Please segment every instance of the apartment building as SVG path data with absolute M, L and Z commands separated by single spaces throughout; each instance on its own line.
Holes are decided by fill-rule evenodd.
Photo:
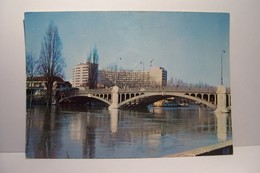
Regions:
M 98 69 L 98 64 L 90 63 L 91 62 L 87 62 L 85 63 L 81 63 L 77 65 L 73 68 L 73 75 L 72 82 L 72 86 L 78 88 L 83 87 L 87 87 L 92 89 L 97 87 Z
M 110 87 L 116 85 L 121 88 L 128 87 L 128 88 L 145 87 L 162 87 L 167 86 L 167 72 L 164 68 L 160 67 L 154 67 L 147 71 L 148 72 L 127 70 L 121 71 L 117 71 L 99 70 L 98 75 L 98 85 L 101 87 Z
M 113 71 L 103 70 L 99 70 L 98 75 L 98 83 L 100 87 L 110 87 L 116 85 L 121 88 L 125 88 L 125 87 L 129 88 L 140 87 L 148 87 L 150 82 L 149 78 L 149 74 L 148 72 L 134 71 L 128 70 L 122 71 Z
M 155 86 L 162 87 L 167 86 L 167 71 L 162 67 L 151 67 L 149 71 L 150 80 L 150 84 L 151 86 Z

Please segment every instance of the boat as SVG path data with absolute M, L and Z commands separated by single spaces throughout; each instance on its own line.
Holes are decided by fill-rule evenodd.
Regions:
M 173 99 L 175 98 L 168 98 L 170 99 L 166 99 L 158 101 L 153 103 L 153 107 L 185 107 L 189 106 L 188 102 L 183 102 L 183 101 L 176 103 L 177 101 Z

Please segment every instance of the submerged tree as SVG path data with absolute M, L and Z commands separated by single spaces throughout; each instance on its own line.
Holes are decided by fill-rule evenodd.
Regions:
M 41 43 L 41 50 L 39 60 L 39 67 L 38 65 L 39 74 L 44 77 L 45 83 L 47 90 L 47 105 L 50 105 L 52 102 L 52 95 L 53 85 L 55 81 L 55 78 L 59 77 L 63 77 L 63 69 L 65 65 L 63 56 L 62 55 L 62 43 L 59 34 L 57 26 L 56 26 L 51 22 L 48 27 Z

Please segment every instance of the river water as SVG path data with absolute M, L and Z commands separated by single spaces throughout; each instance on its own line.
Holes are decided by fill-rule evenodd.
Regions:
M 146 110 L 109 110 L 105 107 L 65 106 L 56 107 L 54 106 L 48 109 L 44 106 L 34 106 L 30 114 L 27 115 L 27 125 L 26 154 L 27 158 L 149 158 L 160 157 L 214 144 L 232 139 L 231 124 L 231 118 L 230 114 L 222 114 L 218 115 L 214 114 L 212 109 L 195 105 L 191 105 L 187 107 L 164 108 L 158 107 L 150 107 Z

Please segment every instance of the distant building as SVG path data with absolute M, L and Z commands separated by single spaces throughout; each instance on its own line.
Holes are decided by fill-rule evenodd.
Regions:
M 150 78 L 150 82 L 151 86 L 161 86 L 159 87 L 164 86 L 162 87 L 166 86 L 167 86 L 167 71 L 162 67 L 152 67 L 149 71 Z
M 167 86 L 167 72 L 164 68 L 160 67 L 153 67 L 155 68 L 151 68 L 148 72 L 136 71 L 130 71 L 132 70 L 124 71 L 117 71 L 99 70 L 98 75 L 98 86 L 101 87 L 110 87 L 116 85 L 121 88 L 128 87 L 126 88 L 145 87 L 162 87 Z
M 45 82 L 46 82 L 44 77 L 34 77 L 32 78 L 27 78 L 26 83 L 26 89 L 29 90 L 33 90 L 33 92 L 35 95 L 39 95 L 44 91 L 48 90 L 47 89 Z M 70 82 L 69 81 L 65 81 L 60 77 L 54 77 L 53 90 L 61 91 L 63 90 L 70 89 L 72 86 Z
M 98 85 L 101 87 L 110 87 L 116 85 L 121 88 L 128 87 L 128 88 L 141 87 L 145 87 L 149 86 L 149 74 L 148 72 L 134 71 L 113 71 L 103 70 L 99 70 L 98 75 Z
M 87 88 L 92 89 L 97 88 L 98 72 L 98 65 L 99 57 L 96 46 L 90 51 L 90 52 L 87 58 L 87 62 L 85 63 L 81 63 L 77 65 L 73 68 L 73 75 L 72 82 L 72 86 L 76 88 Z
M 77 65 L 73 68 L 73 75 L 72 82 L 72 86 L 77 88 L 86 87 L 90 88 L 92 89 L 97 87 L 98 69 L 98 64 L 96 64 L 89 62 L 85 62 L 87 63 L 81 63 Z
M 164 68 L 160 67 L 156 67 L 152 68 L 148 71 L 144 71 L 122 70 L 118 71 L 117 69 L 111 70 L 98 70 L 98 66 L 99 56 L 95 46 L 90 52 L 87 58 L 87 62 L 76 65 L 73 69 L 72 86 L 76 88 L 83 89 L 87 88 L 91 89 L 98 88 L 108 88 L 116 85 L 121 88 L 125 88 L 148 87 L 163 87 L 167 85 L 167 72 Z

